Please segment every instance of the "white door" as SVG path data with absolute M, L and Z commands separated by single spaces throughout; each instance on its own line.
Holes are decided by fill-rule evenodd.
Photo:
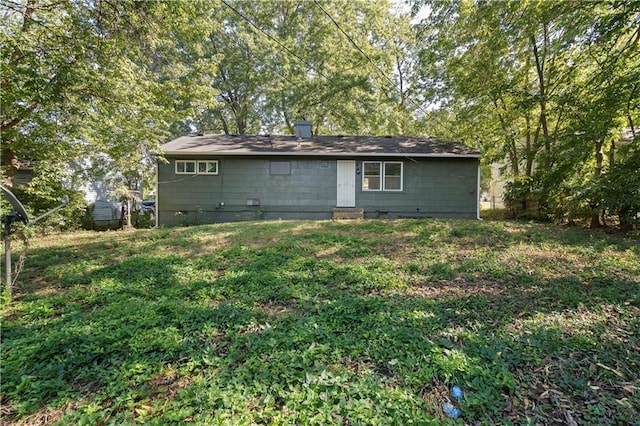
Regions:
M 337 203 L 336 207 L 355 207 L 355 195 L 356 173 L 356 162 L 353 160 L 337 160 Z

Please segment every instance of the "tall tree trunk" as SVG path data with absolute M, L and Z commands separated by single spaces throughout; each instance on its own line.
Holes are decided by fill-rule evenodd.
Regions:
M 288 110 L 286 106 L 286 101 L 283 97 L 280 102 L 281 110 L 282 114 L 285 122 L 285 124 L 290 133 L 291 134 L 295 134 L 295 130 L 288 113 Z
M 403 73 L 400 61 L 400 58 L 398 54 L 396 54 L 396 64 L 399 81 L 400 102 L 400 106 L 404 108 L 405 101 L 404 84 Z
M 508 149 L 512 172 L 515 177 L 519 177 L 520 173 L 517 148 L 514 135 L 509 131 L 509 127 L 504 116 L 501 111 L 502 110 L 506 111 L 506 108 L 502 99 L 497 99 L 493 99 L 493 104 L 497 111 L 498 118 L 501 125 L 501 129 L 505 136 L 505 143 Z M 498 100 L 500 100 L 501 104 L 498 103 Z
M 520 171 L 518 158 L 517 153 L 517 147 L 515 143 L 515 138 L 512 136 L 510 136 L 508 141 L 509 145 L 509 152 L 510 158 L 512 165 L 513 174 L 517 177 L 520 176 Z
M 236 113 L 236 121 L 237 133 L 241 135 L 246 134 L 247 126 L 247 116 L 248 114 L 246 105 L 240 105 Z
M 595 152 L 596 164 L 594 172 L 594 175 L 596 179 L 600 178 L 602 174 L 604 155 L 603 151 L 604 139 L 602 139 L 595 142 Z
M 224 134 L 228 135 L 229 134 L 229 129 L 227 121 L 225 118 L 223 113 L 221 111 L 219 114 L 219 117 L 223 127 Z
M 633 118 L 631 113 L 632 109 L 632 102 L 635 98 L 637 93 L 640 86 L 638 84 L 634 84 L 630 95 L 627 101 L 626 108 L 626 116 L 628 124 L 631 130 L 632 137 L 635 139 L 636 135 L 635 125 L 634 124 Z M 639 31 L 638 37 L 640 37 L 640 33 Z
M 525 114 L 526 130 L 526 156 L 525 173 L 528 177 L 532 176 L 533 170 L 534 157 L 534 153 L 532 147 L 531 121 L 529 114 Z
M 611 146 L 609 151 L 608 156 L 609 167 L 613 166 L 615 162 L 615 153 L 616 147 L 615 140 L 612 140 L 611 142 Z
M 530 36 L 530 40 L 536 64 L 536 71 L 538 79 L 539 91 L 539 102 L 540 114 L 539 118 L 542 128 L 544 140 L 544 148 L 545 152 L 544 159 L 544 169 L 549 171 L 551 164 L 551 144 L 547 119 L 547 110 L 546 87 L 544 72 L 545 62 L 545 53 L 548 36 L 547 28 L 547 24 L 543 24 L 543 49 L 542 58 L 538 49 L 536 39 L 534 35 Z
M 595 151 L 596 165 L 594 170 L 594 174 L 595 182 L 599 180 L 602 174 L 604 155 L 603 151 L 604 139 L 602 139 L 595 142 Z M 592 211 L 591 214 L 590 228 L 597 228 L 602 226 L 600 219 L 600 207 L 599 203 L 593 202 L 590 207 Z
M 3 141 L 1 151 L 1 168 L 3 180 L 1 185 L 8 187 L 13 187 L 13 179 L 19 167 L 18 159 L 16 153 L 11 148 L 11 144 L 7 142 Z

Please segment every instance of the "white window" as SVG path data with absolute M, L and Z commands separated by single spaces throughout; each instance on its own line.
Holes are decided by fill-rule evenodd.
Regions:
M 403 187 L 402 183 L 403 163 L 401 162 L 384 162 L 384 181 L 383 190 L 388 191 L 402 191 Z
M 175 165 L 175 173 L 178 174 L 196 174 L 196 161 L 192 160 L 176 160 Z
M 197 173 L 201 174 L 218 175 L 218 160 L 207 160 L 205 161 L 197 161 Z
M 381 180 L 382 162 L 363 162 L 363 190 L 368 191 L 376 191 L 381 190 Z
M 363 176 L 362 187 L 364 191 L 403 191 L 403 162 L 379 162 L 363 161 Z

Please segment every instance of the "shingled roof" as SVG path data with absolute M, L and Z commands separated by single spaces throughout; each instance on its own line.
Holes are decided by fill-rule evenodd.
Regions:
M 178 138 L 163 145 L 162 149 L 165 155 L 188 155 L 205 156 L 218 155 L 259 156 L 263 155 L 280 156 L 300 155 L 309 156 L 370 157 L 368 156 L 408 157 L 480 158 L 479 152 L 461 143 L 439 141 L 433 138 L 402 136 L 315 136 L 303 139 L 286 135 L 191 135 Z

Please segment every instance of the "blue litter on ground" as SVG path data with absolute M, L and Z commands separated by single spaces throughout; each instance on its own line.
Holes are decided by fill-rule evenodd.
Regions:
M 459 400 L 463 398 L 464 397 L 464 393 L 462 389 L 458 386 L 457 385 L 452 387 L 451 392 L 452 398 L 455 400 Z
M 443 411 L 446 416 L 453 419 L 456 419 L 462 415 L 462 414 L 461 410 L 449 402 L 447 402 L 443 404 Z

